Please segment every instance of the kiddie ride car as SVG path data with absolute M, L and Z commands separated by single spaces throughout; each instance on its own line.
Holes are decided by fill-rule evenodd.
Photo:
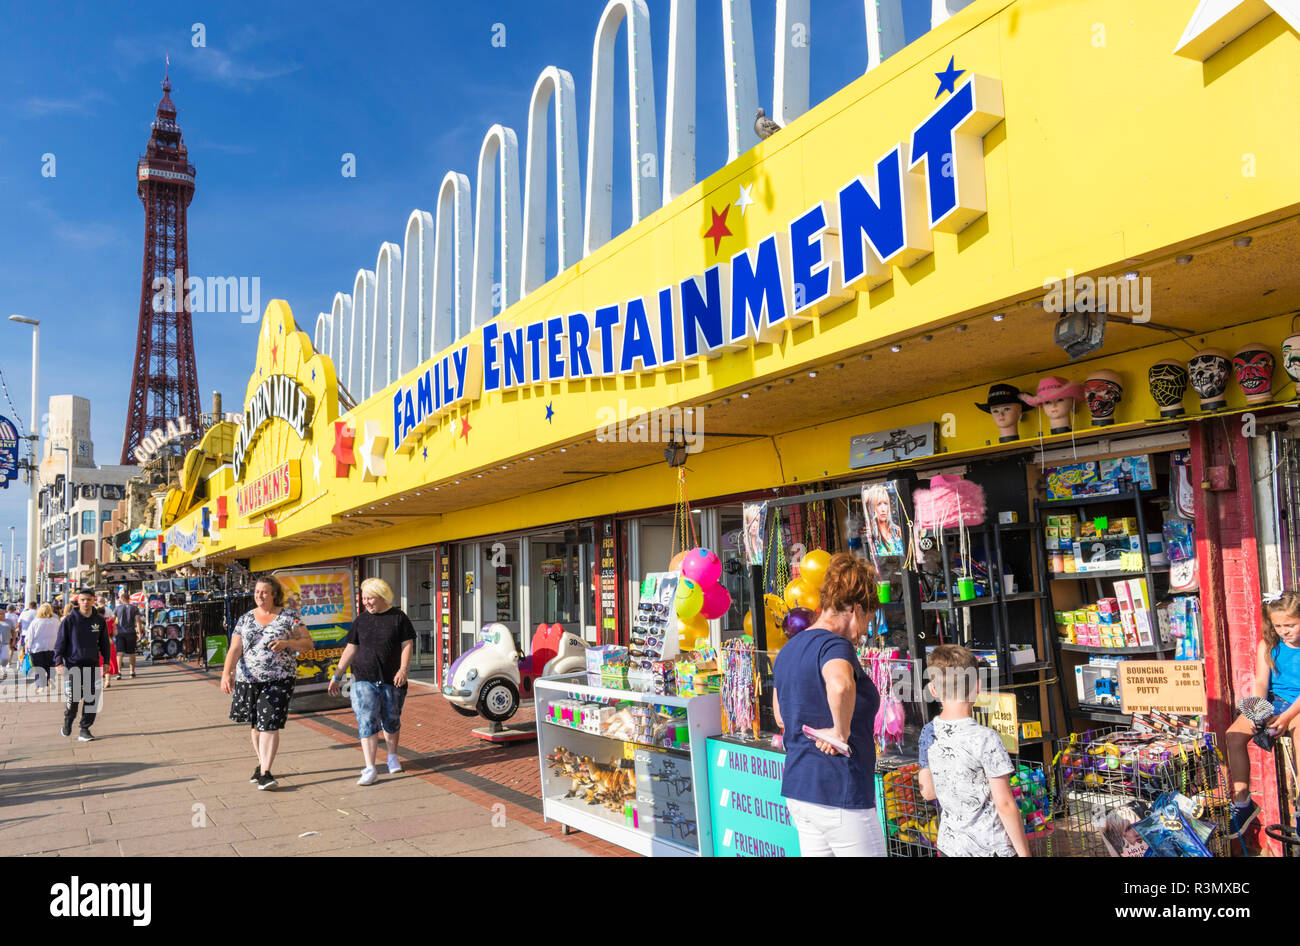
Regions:
M 513 717 L 519 708 L 521 697 L 531 697 L 536 678 L 583 671 L 586 665 L 586 645 L 577 635 L 565 631 L 561 624 L 538 625 L 532 637 L 532 652 L 524 658 L 517 649 L 514 636 L 504 624 L 495 623 L 485 627 L 479 635 L 479 644 L 464 653 L 450 666 L 442 692 L 456 711 L 465 717 L 480 715 L 492 724 L 491 733 L 501 733 L 500 723 Z

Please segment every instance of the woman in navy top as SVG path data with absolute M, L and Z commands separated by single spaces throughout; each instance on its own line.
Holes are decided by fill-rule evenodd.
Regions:
M 792 638 L 779 652 L 774 668 L 774 703 L 778 723 L 783 727 L 786 755 L 782 791 L 798 830 L 802 856 L 885 856 L 884 836 L 875 809 L 873 728 L 881 697 L 857 660 L 854 644 L 868 631 L 878 605 L 876 572 L 870 565 L 844 553 L 832 557 L 821 593 L 822 609 L 815 624 Z M 825 741 L 812 739 L 803 733 L 803 726 L 825 731 L 851 749 L 847 757 Z

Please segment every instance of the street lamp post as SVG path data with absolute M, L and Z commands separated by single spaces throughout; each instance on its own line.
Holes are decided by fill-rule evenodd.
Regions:
M 15 541 L 15 527 L 11 525 L 9 528 L 10 534 L 10 545 L 9 568 L 6 574 L 6 581 L 7 589 L 12 593 L 16 585 L 16 564 L 14 543 Z
M 31 446 L 29 476 L 29 492 L 27 526 L 27 541 L 25 581 L 26 595 L 29 601 L 36 590 L 37 534 L 38 527 L 37 512 L 37 459 L 39 455 L 38 373 L 39 367 L 39 321 L 15 314 L 9 317 L 11 321 L 31 325 L 33 329 L 32 362 L 31 428 L 29 435 Z

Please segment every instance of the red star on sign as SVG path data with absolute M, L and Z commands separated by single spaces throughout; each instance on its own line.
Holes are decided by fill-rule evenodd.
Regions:
M 272 362 L 274 366 L 278 356 L 278 342 L 273 343 L 271 350 L 272 352 Z
M 277 537 L 277 531 L 276 524 L 273 518 L 267 517 L 264 521 L 263 536 L 268 537 Z
M 345 478 L 349 475 L 349 468 L 357 463 L 353 449 L 355 437 L 353 429 L 344 421 L 335 421 L 335 442 L 331 452 L 336 457 L 336 477 Z
M 734 235 L 726 226 L 726 221 L 731 204 L 726 204 L 720 213 L 710 208 L 713 220 L 712 226 L 702 235 L 706 238 L 712 238 L 714 242 L 714 254 L 718 254 L 722 238 Z
M 468 416 L 462 419 L 461 437 L 468 443 L 468 436 L 471 429 L 468 419 Z

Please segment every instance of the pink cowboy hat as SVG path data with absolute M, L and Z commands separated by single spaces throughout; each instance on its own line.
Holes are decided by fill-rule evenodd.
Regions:
M 1071 398 L 1080 402 L 1084 397 L 1084 390 L 1081 384 L 1058 377 L 1051 376 L 1040 379 L 1035 395 L 1022 394 L 1021 398 L 1027 405 L 1038 406 L 1050 401 L 1063 398 Z

